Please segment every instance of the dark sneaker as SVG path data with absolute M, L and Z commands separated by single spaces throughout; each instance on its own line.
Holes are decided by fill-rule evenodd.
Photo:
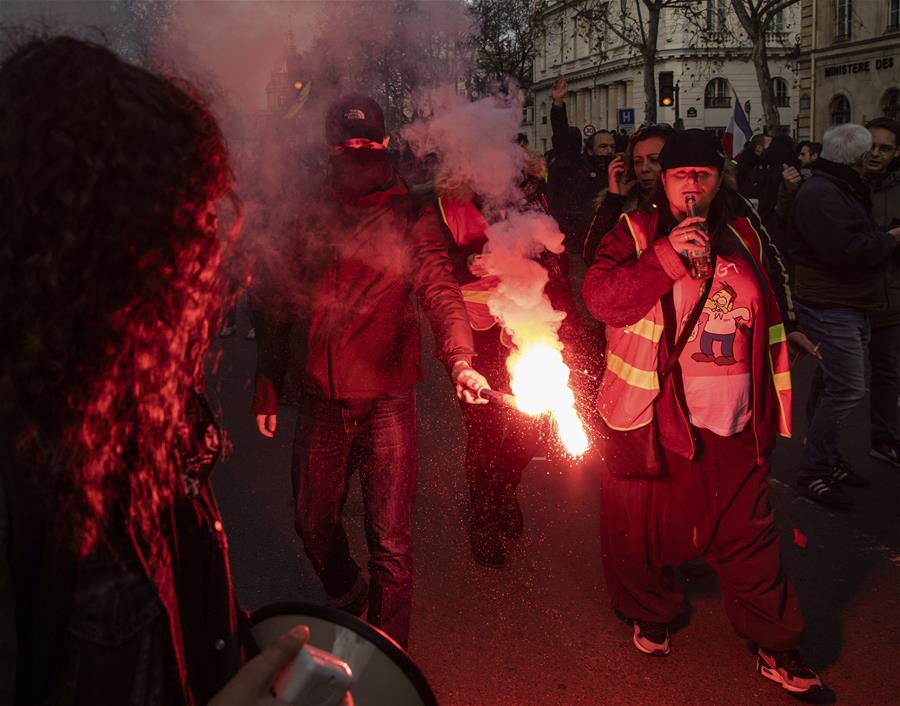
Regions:
M 505 495 L 500 510 L 500 523 L 501 531 L 506 538 L 513 539 L 520 538 L 523 532 L 524 522 L 523 514 L 516 495 L 515 488 Z
M 327 605 L 350 614 L 356 617 L 362 617 L 366 611 L 368 606 L 368 585 L 361 571 L 354 585 L 348 592 L 342 596 L 335 598 L 328 597 Z
M 483 566 L 491 568 L 501 568 L 506 564 L 505 553 L 502 541 L 498 530 L 488 531 L 479 531 L 472 531 L 470 535 L 470 543 L 473 555 L 477 563 Z
M 253 340 L 257 337 L 256 336 L 255 328 L 251 328 L 248 332 L 245 337 L 246 340 Z
M 666 656 L 670 654 L 670 637 L 667 623 L 660 623 L 635 620 L 633 628 L 633 643 L 638 650 L 645 654 L 653 656 Z
M 800 494 L 824 506 L 839 509 L 848 509 L 855 503 L 854 499 L 843 491 L 837 482 L 829 477 L 815 479 L 809 482 L 798 481 L 798 489 Z
M 227 338 L 232 336 L 235 332 L 236 328 L 230 325 L 223 325 L 219 331 L 218 336 L 222 338 Z
M 900 450 L 895 443 L 886 442 L 888 443 L 879 443 L 873 444 L 870 453 L 871 457 L 890 463 L 895 466 L 900 467 Z
M 795 694 L 807 694 L 817 692 L 823 688 L 823 682 L 817 673 L 802 661 L 798 651 L 787 651 L 783 652 L 771 651 L 760 648 L 758 650 L 756 667 L 758 672 L 767 678 L 779 684 L 786 690 Z
M 845 461 L 839 460 L 835 467 L 831 477 L 834 481 L 855 487 L 863 488 L 867 488 L 871 485 L 868 480 L 853 471 Z

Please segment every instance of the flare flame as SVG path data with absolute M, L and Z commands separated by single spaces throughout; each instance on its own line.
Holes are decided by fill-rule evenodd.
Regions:
M 588 438 L 582 422 L 575 409 L 575 397 L 569 386 L 570 370 L 563 360 L 559 349 L 549 343 L 532 342 L 513 352 L 508 362 L 508 368 L 511 374 L 511 389 L 516 399 L 518 408 L 523 412 L 533 416 L 548 413 L 554 420 L 560 440 L 568 453 L 575 458 L 582 456 L 588 449 Z

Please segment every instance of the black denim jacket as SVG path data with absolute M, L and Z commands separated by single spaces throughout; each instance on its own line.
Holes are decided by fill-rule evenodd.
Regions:
M 205 704 L 237 670 L 253 647 L 232 591 L 225 534 L 208 477 L 219 452 L 219 433 L 205 400 L 197 394 L 189 401 L 187 427 L 180 431 L 181 481 L 189 492 L 163 518 L 168 535 L 162 561 L 147 567 L 142 549 L 120 522 L 97 549 L 81 561 L 59 548 L 53 538 L 62 519 L 54 511 L 54 498 L 49 488 L 33 479 L 44 476 L 14 461 L 12 442 L 4 433 L 0 491 L 0 704 L 114 704 L 145 706 L 180 703 Z

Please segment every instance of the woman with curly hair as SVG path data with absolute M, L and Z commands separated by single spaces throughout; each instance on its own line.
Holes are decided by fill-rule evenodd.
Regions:
M 0 470 L 0 702 L 10 704 L 62 703 L 121 704 L 206 703 L 237 670 L 254 646 L 240 631 L 242 617 L 233 596 L 221 519 L 207 477 L 220 450 L 220 435 L 201 393 L 203 359 L 218 323 L 223 280 L 223 240 L 217 233 L 215 202 L 231 193 L 232 179 L 225 142 L 212 115 L 188 88 L 124 62 L 107 49 L 67 37 L 30 40 L 7 57 L 0 69 L 0 292 L 3 340 L 14 342 L 0 352 L 0 440 L 4 462 Z M 299 650 L 299 640 L 280 642 L 279 663 Z

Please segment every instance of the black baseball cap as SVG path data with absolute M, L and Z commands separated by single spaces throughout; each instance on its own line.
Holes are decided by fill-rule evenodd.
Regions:
M 352 94 L 340 98 L 331 105 L 327 112 L 325 124 L 326 141 L 331 145 L 339 145 L 350 139 L 366 139 L 375 142 L 382 142 L 385 137 L 385 130 L 384 113 L 376 101 L 368 97 L 358 94 Z
M 719 140 L 713 133 L 700 129 L 690 129 L 682 131 L 675 131 L 671 133 L 659 155 L 659 163 L 663 171 L 674 168 L 685 167 L 710 167 L 721 171 L 724 166 L 726 157 Z

